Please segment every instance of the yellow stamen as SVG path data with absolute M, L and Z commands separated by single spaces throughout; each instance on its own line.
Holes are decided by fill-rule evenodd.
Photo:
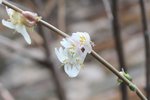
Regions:
M 80 40 L 81 44 L 84 44 L 86 40 L 87 39 L 83 36 L 80 36 Z

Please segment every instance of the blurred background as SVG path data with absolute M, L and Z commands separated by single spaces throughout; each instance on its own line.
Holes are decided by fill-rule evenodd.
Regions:
M 85 61 L 85 65 L 76 78 L 70 78 L 66 75 L 60 62 L 56 57 L 54 50 L 55 48 L 60 46 L 60 41 L 62 38 L 54 32 L 40 25 L 35 26 L 35 31 L 31 32 L 30 35 L 32 39 L 32 44 L 28 45 L 20 34 L 3 26 L 4 25 L 0 24 L 0 91 L 0 100 L 4 100 L 3 94 L 8 90 L 15 100 L 140 100 L 135 93 L 131 92 L 128 88 L 126 89 L 123 85 L 121 91 L 119 85 L 117 82 L 117 77 L 108 70 L 100 63 L 94 59 L 91 55 L 88 55 Z M 10 0 L 10 2 L 25 10 L 36 12 L 46 21 L 63 31 L 70 35 L 74 32 L 88 32 L 90 35 L 92 40 L 95 44 L 94 50 L 98 53 L 111 64 L 119 70 L 124 67 L 133 78 L 133 82 L 145 93 L 146 82 L 146 78 L 145 55 L 145 45 L 144 41 L 143 28 L 141 16 L 141 9 L 140 5 L 139 0 L 114 0 L 115 2 L 113 4 L 112 0 Z M 145 13 L 147 17 L 146 23 L 150 21 L 150 1 L 145 0 L 145 6 L 146 10 Z M 0 19 L 8 19 L 8 16 L 5 10 L 5 6 L 0 6 Z M 9 93 L 6 93 L 10 97 Z M 7 100 L 13 100 L 12 98 Z

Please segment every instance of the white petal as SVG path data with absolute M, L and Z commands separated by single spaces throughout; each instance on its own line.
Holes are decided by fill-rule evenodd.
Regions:
M 63 47 L 67 48 L 69 45 L 70 44 L 69 41 L 66 40 L 66 39 L 62 39 L 64 40 L 60 41 L 60 43 Z
M 3 19 L 2 22 L 3 25 L 11 29 L 14 29 L 15 27 L 15 25 L 10 22 Z
M 0 0 L 0 4 L 2 4 L 2 1 L 4 0 Z
M 91 53 L 92 52 L 92 48 L 91 44 L 86 45 L 84 47 L 86 52 Z
M 11 16 L 13 15 L 14 11 L 13 9 L 9 8 L 6 6 L 6 10 L 8 15 Z
M 68 59 L 66 49 L 64 49 L 61 47 L 59 48 L 60 56 L 62 58 L 62 62 L 63 61 Z
M 57 57 L 62 64 L 63 62 L 66 58 L 64 53 L 65 53 L 62 48 L 63 47 L 60 47 L 58 52 L 57 48 L 55 48 L 55 52 Z
M 65 64 L 64 67 L 64 69 L 68 76 L 74 78 L 72 77 L 76 77 L 78 75 L 81 68 L 81 66 L 77 64 L 76 65 L 72 65 L 72 66 L 69 64 Z
M 75 41 L 79 41 L 80 39 L 80 32 L 75 32 L 77 33 L 72 33 L 72 37 L 71 35 L 72 39 L 74 39 Z
M 70 38 L 66 38 L 64 39 L 60 42 L 62 46 L 66 48 L 70 48 L 72 46 L 73 42 Z
M 55 53 L 57 57 L 60 61 L 61 62 L 62 62 L 59 51 L 58 52 L 57 48 L 55 48 Z
M 16 25 L 16 30 L 19 34 L 20 32 L 28 44 L 31 44 L 31 39 L 28 33 L 27 32 L 26 27 L 23 25 Z
M 87 51 L 81 52 L 83 51 L 79 52 L 80 62 L 81 63 L 83 63 L 87 55 Z

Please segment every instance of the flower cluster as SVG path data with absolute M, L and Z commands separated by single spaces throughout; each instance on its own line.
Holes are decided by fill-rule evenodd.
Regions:
M 14 10 L 7 7 L 6 8 L 7 14 L 9 15 L 9 19 L 8 20 L 4 20 L 3 18 L 2 23 L 2 24 L 7 27 L 11 29 L 13 29 L 19 33 L 21 33 L 21 34 L 24 38 L 28 44 L 31 44 L 31 39 L 28 33 L 28 31 L 34 30 L 33 29 L 35 24 L 39 17 L 38 18 L 37 14 L 27 11 L 22 11 L 24 12 L 20 13 L 16 11 L 14 11 Z
M 60 43 L 61 43 L 62 47 L 58 48 L 60 49 L 55 48 L 55 52 L 57 56 L 60 61 L 64 66 L 64 70 L 70 78 L 71 77 L 76 77 L 79 73 L 79 72 L 83 65 L 83 63 L 87 54 L 90 53 L 91 53 L 92 49 L 92 45 L 93 45 L 90 38 L 89 34 L 85 32 L 75 32 L 77 33 L 73 33 L 71 37 L 67 38 L 69 37 L 63 39 Z

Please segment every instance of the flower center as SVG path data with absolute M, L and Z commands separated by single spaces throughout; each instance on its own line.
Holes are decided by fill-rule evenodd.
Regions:
M 85 43 L 86 39 L 84 36 L 80 36 L 80 41 L 82 45 Z
M 17 24 L 21 24 L 22 22 L 21 18 L 21 14 L 20 14 L 17 12 L 13 11 L 13 13 L 10 17 L 10 21 L 15 25 Z

